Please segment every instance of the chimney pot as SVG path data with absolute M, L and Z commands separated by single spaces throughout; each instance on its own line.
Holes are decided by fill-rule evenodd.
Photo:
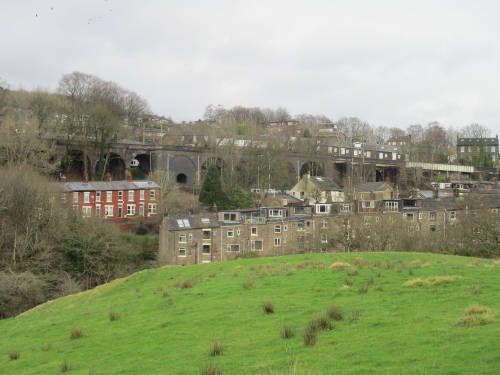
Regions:
M 130 182 L 132 182 L 132 175 L 130 171 L 128 171 L 127 174 L 127 180 Z
M 89 177 L 88 173 L 85 173 L 84 176 L 84 182 L 87 183 L 89 182 Z
M 61 183 L 62 181 L 63 183 L 67 182 L 67 179 L 65 174 L 63 172 L 60 176 Z
M 108 171 L 106 174 L 106 182 L 111 182 L 111 180 L 112 178 L 110 173 Z

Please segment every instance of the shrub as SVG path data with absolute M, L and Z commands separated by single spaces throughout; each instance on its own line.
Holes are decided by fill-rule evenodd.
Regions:
M 61 372 L 66 372 L 70 370 L 71 368 L 70 363 L 66 360 L 65 360 L 61 363 L 60 370 L 61 368 Z
M 119 319 L 121 314 L 119 314 L 121 313 L 117 311 L 113 311 L 113 310 L 108 313 L 109 319 L 110 321 L 114 321 Z
M 10 352 L 9 353 L 9 358 L 11 361 L 16 360 L 18 360 L 20 358 L 20 354 L 19 351 L 12 351 Z
M 82 327 L 77 326 L 73 328 L 72 329 L 70 333 L 70 339 L 75 339 L 79 338 L 83 336 L 83 332 L 81 328 Z
M 273 304 L 269 300 L 265 300 L 262 305 L 263 309 L 265 314 L 270 314 L 274 313 L 274 308 Z
M 485 325 L 491 323 L 495 321 L 495 316 L 492 311 L 488 308 L 483 306 L 473 305 L 468 308 L 464 311 L 463 316 L 459 322 L 459 324 L 466 327 L 470 327 L 478 325 Z
M 210 356 L 221 356 L 224 354 L 224 350 L 223 345 L 220 341 L 214 341 L 212 344 L 212 345 L 209 352 Z
M 208 364 L 201 368 L 201 375 L 222 375 L 223 373 L 223 371 L 213 364 Z
M 306 325 L 303 338 L 304 344 L 306 346 L 312 346 L 316 345 L 318 337 L 318 331 L 317 322 L 315 321 L 311 321 L 306 324 Z
M 359 270 L 356 268 L 354 268 L 350 270 L 348 272 L 349 277 L 350 276 L 355 276 L 359 274 Z
M 185 289 L 192 288 L 193 283 L 191 279 L 186 279 L 188 280 L 184 280 L 181 284 L 180 287 L 182 288 L 180 289 Z
M 343 312 L 341 308 L 337 306 L 333 305 L 327 310 L 327 314 L 330 319 L 336 321 L 342 320 L 343 318 Z
M 294 328 L 293 327 L 288 325 L 283 325 L 285 326 L 282 326 L 280 334 L 281 338 L 286 339 L 291 338 L 295 336 Z

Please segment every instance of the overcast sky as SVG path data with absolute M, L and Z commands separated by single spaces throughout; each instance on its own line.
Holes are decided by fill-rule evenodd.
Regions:
M 54 90 L 62 75 L 76 70 L 113 81 L 145 98 L 155 113 L 171 117 L 176 121 L 202 118 L 206 105 L 213 104 L 271 107 L 285 106 L 292 114 L 306 113 L 325 114 L 334 120 L 344 116 L 357 116 L 375 125 L 397 126 L 438 121 L 447 126 L 459 127 L 472 122 L 480 122 L 500 134 L 500 32 L 499 27 L 500 1 L 289 1 L 216 1 L 39 0 L 33 1 L 2 0 L 0 12 L 0 76 L 14 88 L 32 89 L 38 87 Z

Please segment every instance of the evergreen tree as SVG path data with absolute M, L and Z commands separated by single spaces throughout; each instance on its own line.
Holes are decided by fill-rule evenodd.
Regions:
M 222 188 L 218 170 L 216 166 L 212 164 L 209 168 L 205 177 L 199 196 L 199 201 L 209 207 L 213 206 L 214 202 L 216 204 L 218 209 L 225 209 L 228 204 L 228 199 L 225 193 Z
M 235 186 L 233 189 L 229 198 L 229 209 L 239 209 L 250 208 L 254 207 L 254 202 L 250 195 L 245 193 L 240 186 Z

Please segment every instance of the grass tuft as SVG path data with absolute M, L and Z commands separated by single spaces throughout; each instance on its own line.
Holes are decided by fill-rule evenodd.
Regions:
M 334 328 L 332 323 L 331 322 L 325 315 L 321 314 L 316 318 L 317 329 L 321 331 L 322 330 L 331 330 Z
M 307 323 L 304 332 L 303 341 L 305 346 L 315 346 L 318 340 L 318 331 L 317 322 L 318 321 L 314 320 Z
M 485 325 L 491 323 L 495 321 L 495 316 L 493 312 L 488 307 L 482 306 L 474 305 L 467 308 L 464 312 L 459 324 L 466 327 L 470 327 L 480 325 Z
M 334 262 L 328 267 L 331 269 L 340 269 L 352 266 L 348 263 L 340 262 Z
M 293 327 L 289 325 L 283 325 L 280 332 L 280 337 L 284 339 L 286 339 L 291 338 L 295 336 L 295 331 Z
M 339 307 L 335 305 L 332 305 L 327 311 L 328 318 L 334 321 L 339 321 L 343 319 L 343 310 Z
M 208 364 L 201 368 L 201 375 L 222 375 L 223 373 L 223 371 L 215 365 L 213 364 Z
M 220 356 L 224 355 L 224 349 L 223 344 L 219 341 L 214 341 L 211 346 L 209 352 L 210 356 Z
M 480 293 L 482 288 L 480 288 L 482 287 L 478 285 L 474 285 L 472 288 L 471 293 L 474 294 L 478 294 Z
M 71 370 L 71 368 L 70 363 L 66 360 L 64 360 L 61 364 L 60 366 L 61 372 L 66 372 L 70 370 Z
M 52 347 L 52 345 L 50 344 L 43 344 L 41 345 L 41 349 L 44 353 L 45 352 L 49 351 Z
M 193 284 L 192 280 L 191 279 L 187 279 L 183 281 L 180 286 L 182 288 L 180 289 L 185 289 L 192 288 Z
M 121 313 L 117 311 L 113 311 L 113 310 L 108 313 L 109 319 L 111 321 L 115 321 L 119 319 L 120 319 L 120 317 Z
M 246 289 L 250 289 L 255 287 L 255 279 L 252 278 L 250 279 L 244 283 L 243 284 L 243 288 Z
M 262 304 L 263 310 L 265 314 L 273 314 L 274 312 L 274 305 L 268 300 L 264 300 L 264 301 Z
M 20 352 L 18 351 L 13 351 L 9 352 L 9 357 L 10 361 L 18 360 L 20 357 Z
M 81 328 L 82 327 L 77 326 L 73 328 L 72 329 L 70 333 L 70 339 L 77 339 L 83 336 L 83 332 Z
M 348 275 L 351 276 L 355 276 L 359 274 L 359 270 L 357 268 L 353 268 L 354 269 L 350 269 L 348 272 Z
M 360 310 L 356 310 L 352 312 L 350 317 L 350 321 L 353 322 L 359 320 L 359 319 L 361 315 L 361 311 Z
M 368 290 L 368 288 L 365 284 L 365 286 L 361 286 L 358 290 L 358 293 L 361 294 L 366 294 Z

